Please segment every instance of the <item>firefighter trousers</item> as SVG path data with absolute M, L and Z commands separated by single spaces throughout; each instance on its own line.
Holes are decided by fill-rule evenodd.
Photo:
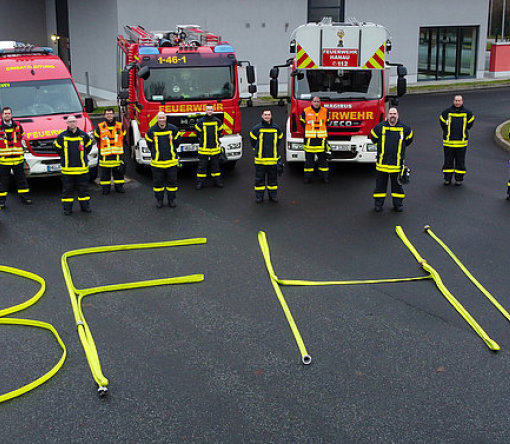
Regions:
M 167 198 L 169 202 L 175 200 L 178 188 L 177 183 L 177 171 L 178 167 L 174 166 L 167 168 L 163 168 L 151 166 L 152 171 L 153 189 L 156 200 L 161 202 L 164 200 L 165 188 L 167 192 Z
M 317 156 L 318 169 L 320 173 L 322 179 L 328 179 L 329 172 L 329 168 L 327 159 L 325 151 L 314 153 L 305 151 L 304 177 L 304 178 L 308 180 L 312 178 L 314 172 L 315 156 Z
M 114 186 L 115 190 L 122 189 L 125 182 L 124 175 L 124 166 L 123 164 L 113 167 L 108 167 L 100 166 L 100 184 L 103 189 L 110 190 L 111 186 L 111 178 L 113 175 L 114 182 Z
M 268 191 L 268 195 L 270 199 L 275 199 L 277 196 L 278 185 L 277 184 L 277 165 L 263 165 L 255 164 L 255 194 L 257 199 L 263 199 L 265 193 L 266 187 Z M 267 186 L 266 183 L 266 177 L 267 179 Z
M 25 175 L 24 168 L 24 161 L 16 165 L 0 165 L 0 205 L 4 206 L 6 201 L 10 179 L 10 174 L 12 169 L 18 193 L 23 200 L 30 199 L 28 182 Z
M 445 181 L 451 181 L 453 175 L 455 174 L 455 180 L 458 182 L 462 182 L 466 173 L 465 161 L 466 151 L 466 147 L 458 148 L 446 147 L 445 145 L 444 150 L 444 159 L 443 172 Z
M 86 210 L 90 208 L 90 195 L 88 187 L 89 179 L 89 173 L 85 173 L 81 174 L 62 174 L 61 178 L 62 184 L 62 200 L 64 211 L 68 211 L 72 210 L 75 192 L 77 193 L 80 206 L 82 210 Z
M 207 177 L 208 166 L 209 164 L 211 176 L 214 179 L 215 183 L 221 183 L 221 174 L 219 158 L 220 156 L 219 154 L 210 156 L 198 153 L 198 157 L 197 178 L 197 182 L 203 183 Z
M 388 179 L 390 179 L 391 187 L 391 194 L 393 201 L 393 207 L 399 207 L 403 206 L 403 199 L 405 198 L 405 194 L 402 185 L 399 185 L 397 181 L 398 173 L 389 173 L 380 171 L 376 171 L 376 185 L 373 196 L 375 201 L 375 206 L 383 206 L 385 200 L 387 187 Z

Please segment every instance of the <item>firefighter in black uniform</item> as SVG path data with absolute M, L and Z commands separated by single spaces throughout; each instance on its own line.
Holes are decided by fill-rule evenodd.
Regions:
M 321 106 L 320 97 L 316 96 L 312 98 L 311 106 L 304 109 L 300 117 L 300 121 L 303 127 L 305 139 L 304 140 L 305 161 L 304 168 L 304 184 L 310 183 L 314 170 L 315 156 L 317 156 L 318 164 L 318 168 L 323 182 L 329 183 L 329 168 L 327 159 L 329 152 L 329 147 L 327 143 L 327 125 L 329 118 L 327 109 Z
M 388 178 L 391 180 L 391 193 L 393 201 L 394 210 L 398 212 L 403 211 L 403 200 L 405 196 L 402 185 L 397 182 L 398 175 L 402 173 L 404 166 L 405 153 L 406 147 L 412 143 L 413 139 L 413 132 L 410 127 L 400 122 L 398 111 L 395 107 L 391 107 L 388 111 L 387 120 L 376 125 L 371 132 L 371 139 L 377 147 L 376 176 L 376 185 L 373 196 L 375 201 L 375 211 L 378 212 L 382 211 L 386 193 Z
M 156 200 L 156 208 L 162 208 L 166 187 L 168 204 L 172 208 L 176 206 L 177 178 L 178 160 L 177 149 L 180 142 L 181 134 L 177 127 L 167 122 L 167 115 L 163 112 L 159 112 L 157 116 L 157 123 L 148 129 L 145 137 L 151 153 L 151 163 L 153 183 L 153 188 Z
M 87 133 L 81 130 L 77 126 L 77 119 L 73 114 L 67 118 L 67 130 L 59 134 L 55 142 L 55 146 L 61 158 L 62 186 L 63 184 L 62 199 L 63 207 L 65 215 L 71 215 L 74 199 L 74 192 L 77 191 L 79 204 L 82 212 L 91 213 L 90 202 L 90 195 L 88 189 L 89 176 L 88 155 L 92 147 L 92 142 Z
M 441 113 L 440 122 L 443 132 L 444 162 L 443 168 L 444 180 L 444 185 L 450 185 L 453 174 L 455 174 L 455 185 L 461 186 L 466 172 L 465 159 L 469 136 L 468 131 L 473 125 L 475 118 L 472 112 L 463 106 L 463 99 L 461 95 L 456 95 L 453 101 L 453 105 Z
M 12 110 L 9 106 L 2 109 L 2 119 L 0 123 L 0 209 L 5 209 L 11 170 L 13 171 L 14 176 L 19 196 L 24 204 L 33 204 L 29 194 L 29 188 L 24 169 L 24 154 L 22 142 L 24 134 L 22 126 L 18 123 L 12 120 Z
M 272 122 L 272 115 L 270 110 L 264 110 L 262 113 L 262 122 L 253 127 L 250 133 L 250 139 L 255 155 L 254 159 L 255 165 L 255 194 L 257 203 L 261 203 L 264 197 L 266 186 L 266 176 L 269 200 L 273 202 L 278 202 L 277 193 L 278 187 L 277 180 L 278 168 L 284 168 L 279 154 L 281 142 L 283 137 L 283 132 L 281 128 Z
M 109 194 L 111 189 L 111 178 L 113 174 L 114 188 L 116 192 L 121 193 L 125 192 L 124 186 L 125 182 L 124 176 L 125 170 L 124 156 L 126 140 L 125 136 L 126 132 L 121 122 L 116 121 L 113 108 L 106 108 L 104 114 L 105 119 L 100 122 L 95 130 L 94 135 L 98 145 L 99 153 L 100 179 L 100 184 L 102 188 L 102 193 L 105 195 Z
M 219 161 L 220 155 L 222 149 L 219 140 L 223 126 L 221 120 L 213 115 L 213 105 L 206 105 L 205 110 L 205 116 L 199 119 L 195 127 L 199 135 L 198 163 L 196 189 L 199 190 L 203 188 L 207 175 L 208 163 L 210 166 L 211 175 L 214 180 L 215 186 L 223 189 L 223 182 L 221 176 Z

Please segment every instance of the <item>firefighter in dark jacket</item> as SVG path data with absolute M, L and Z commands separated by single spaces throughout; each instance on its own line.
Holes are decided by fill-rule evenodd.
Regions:
M 28 204 L 32 204 L 29 193 L 29 188 L 24 169 L 24 154 L 22 142 L 24 134 L 22 126 L 18 123 L 12 120 L 12 110 L 9 106 L 2 109 L 2 119 L 0 123 L 0 209 L 5 209 L 11 170 L 13 171 L 18 193 L 23 203 Z
M 222 149 L 219 140 L 222 133 L 223 124 L 220 119 L 213 115 L 213 105 L 205 105 L 205 116 L 199 119 L 195 127 L 199 137 L 198 162 L 196 189 L 199 190 L 203 188 L 207 175 L 208 164 L 210 168 L 211 175 L 214 181 L 216 187 L 223 188 L 223 183 L 220 168 L 220 154 Z
M 87 213 L 91 212 L 90 203 L 90 195 L 88 189 L 89 176 L 88 155 L 92 147 L 92 142 L 88 134 L 78 128 L 77 118 L 73 114 L 67 118 L 67 129 L 63 132 L 59 134 L 55 142 L 55 146 L 61 159 L 62 184 L 63 186 L 62 199 L 64 214 L 71 215 L 74 199 L 74 192 L 76 191 L 78 195 L 78 200 L 82 211 Z
M 272 122 L 272 115 L 270 110 L 264 110 L 262 113 L 262 121 L 251 129 L 250 136 L 251 143 L 254 151 L 255 173 L 255 190 L 256 202 L 260 203 L 263 201 L 266 188 L 266 176 L 269 200 L 273 202 L 278 202 L 277 192 L 278 188 L 277 180 L 278 168 L 283 166 L 279 155 L 280 147 L 283 136 L 283 132 L 281 128 Z
M 126 132 L 121 122 L 116 121 L 113 108 L 106 108 L 104 114 L 105 119 L 99 123 L 94 133 L 95 138 L 97 141 L 99 151 L 100 183 L 104 195 L 110 194 L 111 188 L 111 178 L 113 174 L 115 192 L 121 193 L 125 192 L 124 186 L 125 182 L 124 176 L 125 168 L 124 158 L 125 138 Z
M 157 123 L 148 129 L 145 138 L 151 153 L 151 164 L 154 194 L 157 202 L 155 207 L 162 208 L 166 187 L 168 204 L 172 208 L 176 206 L 177 178 L 178 161 L 177 150 L 180 142 L 181 134 L 177 127 L 167 122 L 167 115 L 163 112 L 159 112 L 157 116 Z
M 453 176 L 455 173 L 455 185 L 461 185 L 466 173 L 465 159 L 469 136 L 468 131 L 473 125 L 475 118 L 472 112 L 463 106 L 463 99 L 461 95 L 456 95 L 453 101 L 453 105 L 441 113 L 440 122 L 443 132 L 444 162 L 443 168 L 444 180 L 444 185 L 450 185 Z
M 304 144 L 305 157 L 304 172 L 304 184 L 310 183 L 314 172 L 315 156 L 317 156 L 318 164 L 318 168 L 323 182 L 329 183 L 329 169 L 327 157 L 329 150 L 327 142 L 327 124 L 329 120 L 327 108 L 321 107 L 321 102 L 319 97 L 316 96 L 312 98 L 311 106 L 304 109 L 300 117 L 300 121 L 303 127 L 305 135 Z
M 403 200 L 405 196 L 402 185 L 398 183 L 397 177 L 402 173 L 404 167 L 405 153 L 406 147 L 412 143 L 413 139 L 413 132 L 410 127 L 400 122 L 398 111 L 395 107 L 391 107 L 388 111 L 387 120 L 376 125 L 371 132 L 371 139 L 377 147 L 376 176 L 376 185 L 373 196 L 375 201 L 375 211 L 378 212 L 382 211 L 386 193 L 388 178 L 391 180 L 391 194 L 393 201 L 393 206 L 395 211 L 399 212 L 403 211 Z

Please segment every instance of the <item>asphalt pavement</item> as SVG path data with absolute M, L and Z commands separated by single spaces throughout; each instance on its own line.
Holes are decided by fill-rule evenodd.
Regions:
M 415 130 L 415 141 L 408 149 L 408 164 L 412 171 L 403 213 L 393 213 L 388 201 L 383 213 L 374 213 L 372 194 L 375 183 L 374 165 L 336 164 L 331 167 L 331 183 L 303 184 L 301 167 L 287 167 L 280 181 L 280 203 L 254 204 L 254 170 L 249 148 L 234 170 L 225 173 L 225 188 L 194 189 L 194 169 L 186 166 L 180 173 L 177 208 L 156 209 L 149 175 L 137 174 L 129 164 L 127 193 L 102 196 L 98 185 L 92 186 L 92 214 L 62 215 L 59 179 L 32 180 L 34 206 L 24 206 L 9 194 L 7 210 L 0 213 L 0 263 L 34 272 L 45 278 L 48 290 L 39 303 L 15 316 L 52 322 L 67 346 L 68 356 L 63 369 L 50 381 L 30 393 L 0 405 L 1 442 L 182 442 L 431 443 L 507 443 L 510 438 L 508 370 L 510 366 L 510 325 L 422 228 L 427 223 L 503 306 L 510 310 L 508 259 L 510 203 L 505 200 L 509 174 L 508 155 L 492 141 L 496 126 L 508 117 L 509 89 L 465 91 L 464 102 L 477 116 L 468 147 L 466 183 L 461 187 L 443 186 L 440 112 L 451 104 L 453 93 L 405 96 L 400 103 L 401 118 Z M 72 274 L 78 288 L 198 273 L 206 275 L 203 283 L 148 288 L 95 295 L 84 300 L 84 312 L 96 342 L 103 370 L 110 381 L 108 397 L 99 399 L 78 337 L 60 265 L 61 254 L 70 250 L 92 246 L 164 241 L 206 236 L 207 245 L 132 252 L 106 253 L 70 259 Z M 382 279 L 421 276 L 425 274 L 394 231 L 400 224 L 419 252 L 439 272 L 445 284 L 502 349 L 492 353 L 429 280 L 409 283 L 281 288 L 313 362 L 308 367 L 301 364 L 299 350 L 271 284 L 256 237 L 261 229 L 267 234 L 275 272 L 280 278 L 318 280 Z M 34 329 L 1 325 L 0 394 L 39 377 L 59 360 L 60 350 L 51 335 Z M 2 307 L 19 303 L 36 293 L 37 285 L 2 273 Z M 249 129 L 258 122 L 262 108 L 243 108 L 243 137 L 247 147 Z M 272 107 L 275 122 L 284 124 L 285 108 Z

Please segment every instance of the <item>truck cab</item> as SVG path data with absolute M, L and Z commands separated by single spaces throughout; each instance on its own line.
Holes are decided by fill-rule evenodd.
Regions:
M 52 48 L 33 47 L 19 42 L 3 42 L 0 46 L 0 109 L 8 105 L 13 111 L 13 119 L 22 125 L 25 135 L 23 141 L 26 177 L 42 177 L 60 174 L 60 159 L 53 144 L 58 134 L 67 128 L 66 119 L 71 114 L 77 116 L 79 129 L 92 135 L 93 127 L 70 73 L 61 59 L 53 54 Z M 89 155 L 90 178 L 97 176 L 98 152 L 93 138 L 93 147 Z M 87 101 L 87 108 L 93 108 L 91 101 Z

